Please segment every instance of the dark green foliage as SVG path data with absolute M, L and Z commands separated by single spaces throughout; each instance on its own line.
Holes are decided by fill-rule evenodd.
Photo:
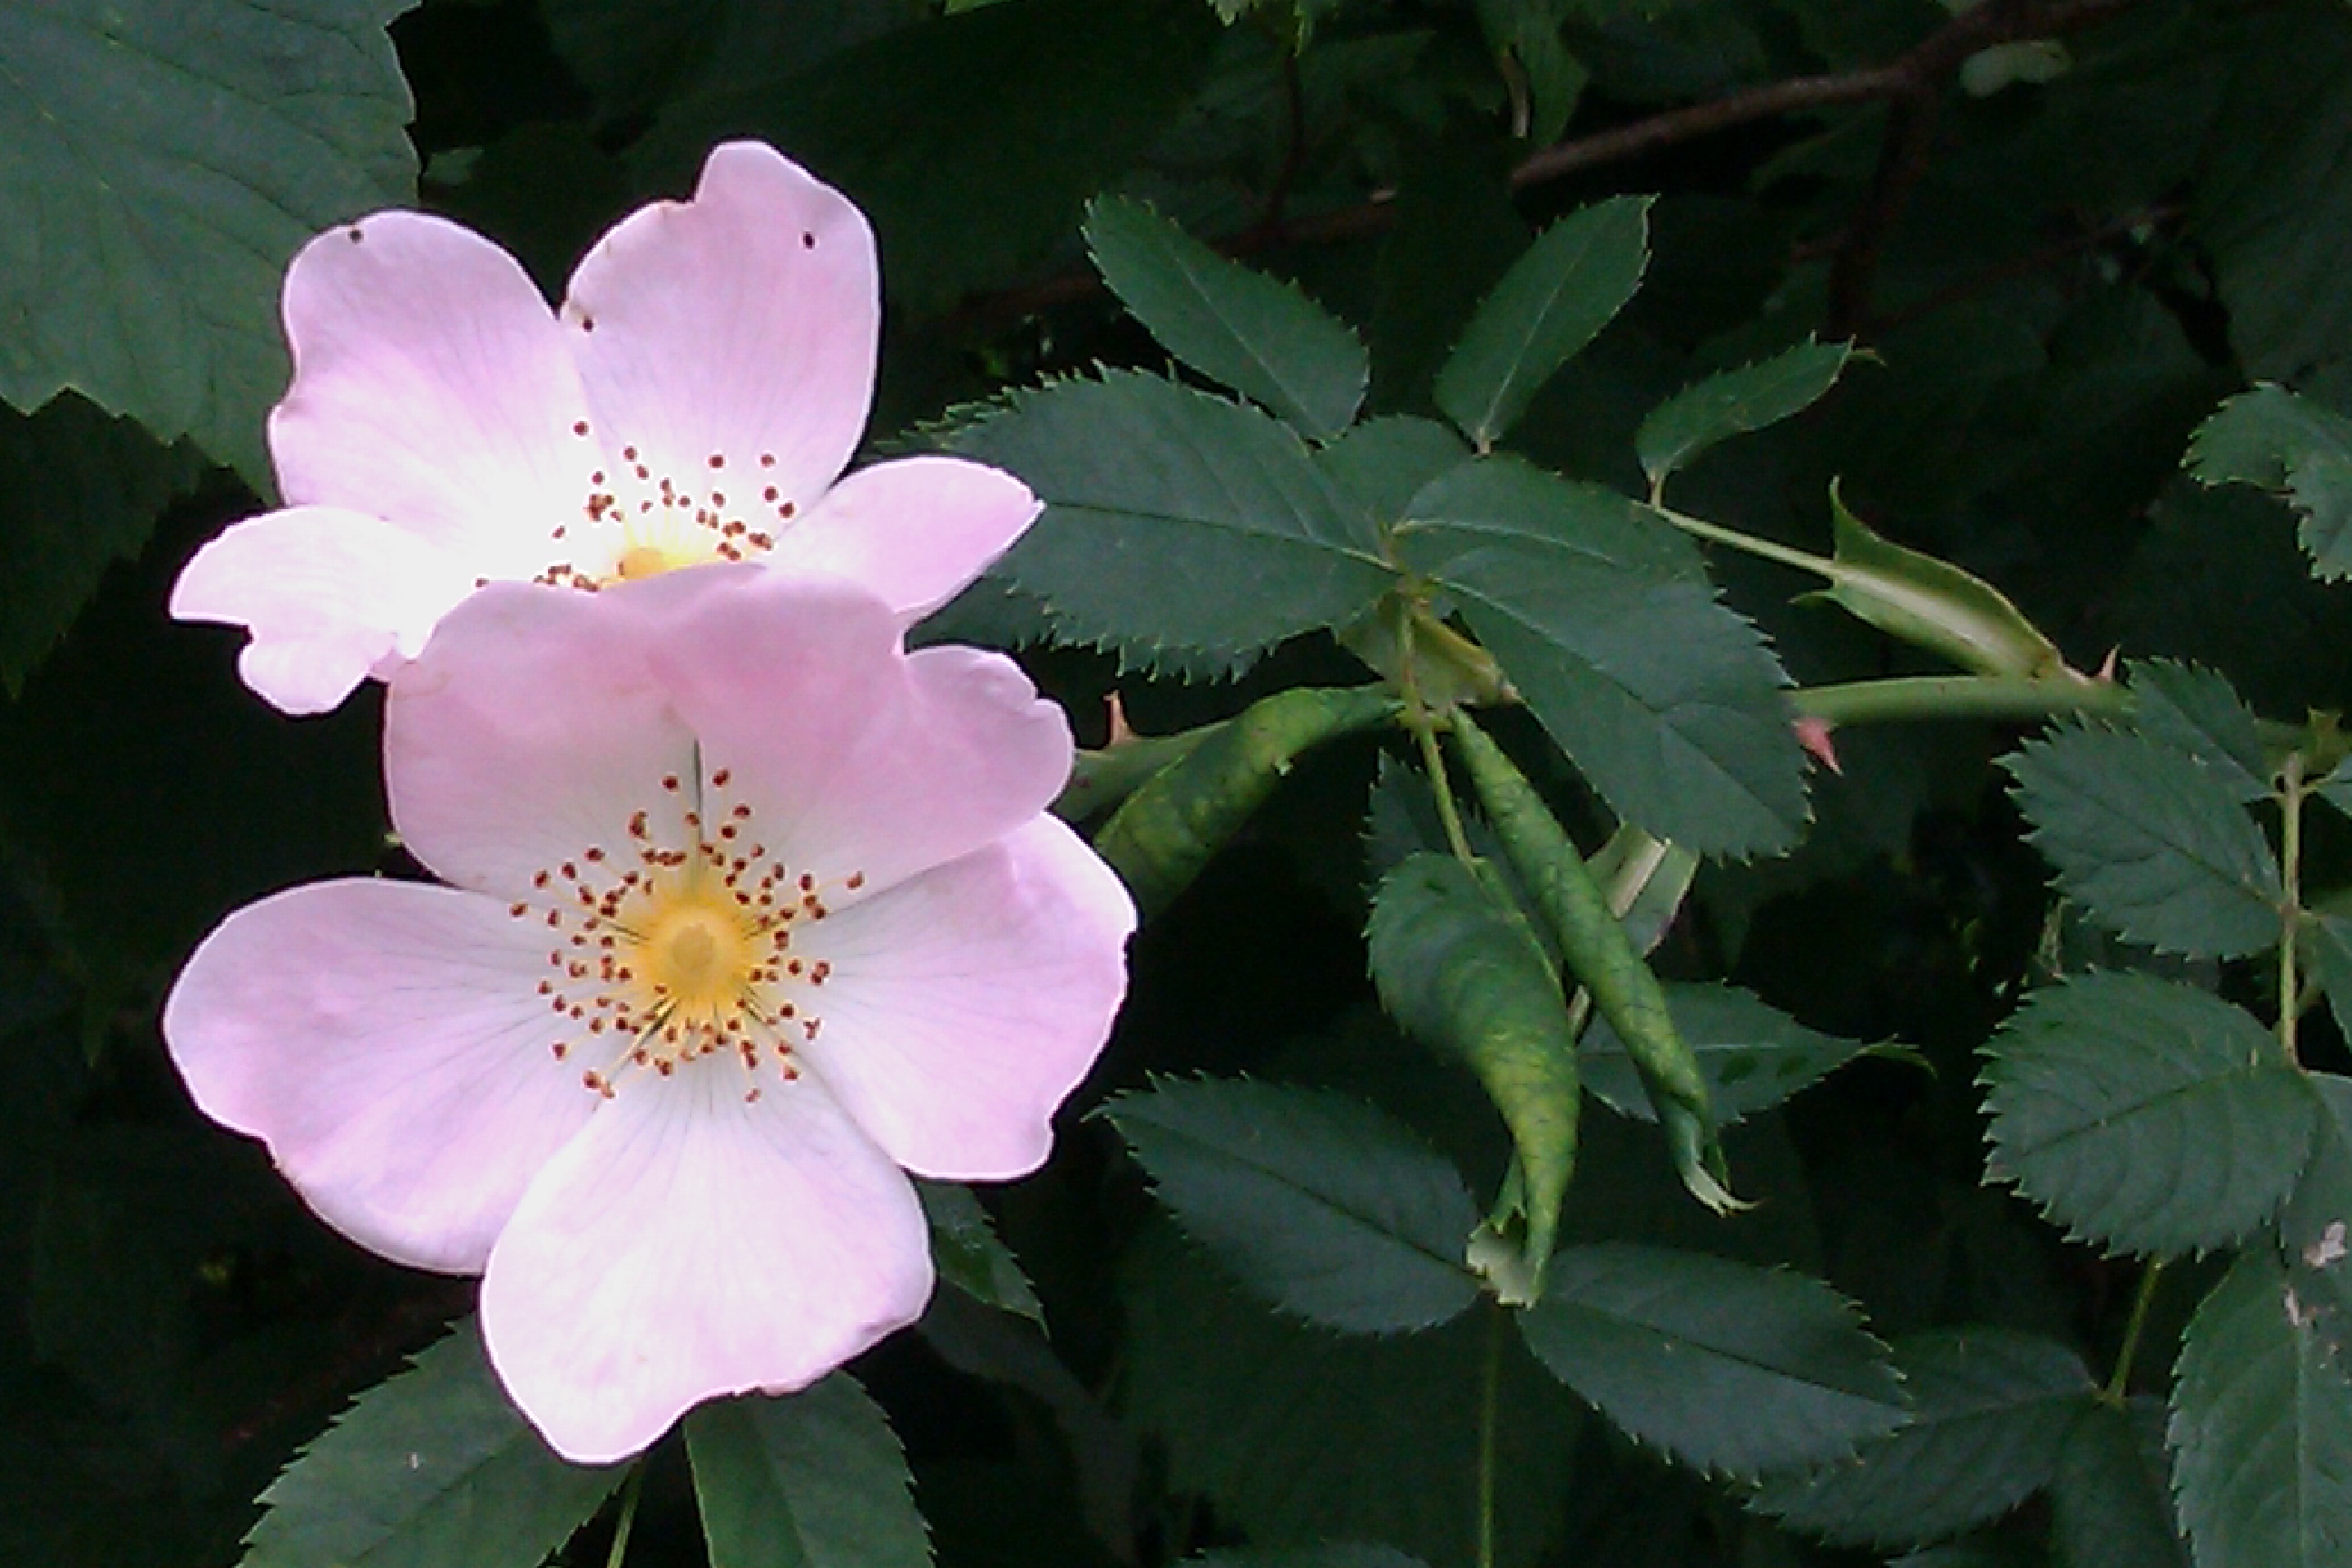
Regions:
M 626 1468 L 571 1466 L 551 1452 L 509 1405 L 486 1363 L 478 1333 L 470 1321 L 416 1359 L 415 1366 L 370 1392 L 261 1496 L 267 1511 L 251 1534 L 242 1568 L 308 1568 L 329 1562 L 367 1568 L 436 1568 L 458 1562 L 484 1568 L 533 1568 L 593 1513 L 622 1480 Z
M 1013 470 L 1047 502 L 1047 510 L 996 570 L 1005 579 L 1043 601 L 1063 637 L 1110 646 L 1146 665 L 1164 648 L 1212 662 L 1238 663 L 1291 635 L 1348 620 L 1376 598 L 1391 580 L 1370 531 L 1350 516 L 1293 430 L 1254 409 L 1152 377 L 1116 372 L 1099 380 L 1071 380 L 1026 394 L 954 437 L 959 451 Z
M 857 200 L 876 225 L 892 298 L 931 310 L 1036 263 L 1069 237 L 1087 197 L 1129 165 L 1182 110 L 1209 62 L 1218 30 L 1204 6 L 1183 0 L 1021 0 L 973 8 L 888 33 L 806 69 L 789 49 L 771 70 L 737 67 L 713 84 L 666 103 L 639 161 L 677 188 L 713 142 L 740 133 L 761 136 L 785 148 Z
M 1370 375 L 1365 350 L 1351 331 L 1290 287 L 1228 261 L 1148 209 L 1131 202 L 1098 202 L 1090 211 L 1085 232 L 1097 268 L 1120 300 L 1175 356 L 1200 374 L 1250 396 L 1313 438 L 1328 438 L 1345 429 L 1356 416 Z
M 909 1493 L 909 1477 L 898 1442 L 882 1413 L 847 1374 L 836 1373 L 797 1394 L 779 1397 L 746 1396 L 707 1405 L 688 1415 L 684 1430 L 712 1568 L 927 1568 L 932 1559 L 926 1528 Z
M 12 697 L 83 607 L 108 567 L 143 545 L 162 508 L 192 481 L 198 465 L 184 448 L 163 448 L 129 420 L 110 419 L 79 397 L 65 394 L 28 416 L 0 408 L 0 528 L 14 543 L 17 565 L 0 586 L 0 683 Z
M 411 196 L 415 163 L 402 131 L 411 107 L 384 26 L 414 0 L 225 0 L 193 10 L 172 0 L 71 1 L 0 14 L 0 79 L 10 85 L 0 110 L 0 141 L 13 149 L 0 183 L 0 398 L 29 413 L 69 387 L 110 412 L 137 418 L 165 442 L 187 436 L 261 489 L 268 479 L 258 421 L 282 388 L 288 362 L 276 328 L 279 278 L 291 255 L 320 228 Z
M 2278 942 L 2282 890 L 2278 864 L 2259 829 L 2242 808 L 2242 771 L 2218 767 L 2156 739 L 2094 727 L 2065 727 L 2005 760 L 2018 782 L 2019 805 L 2034 826 L 2033 842 L 2057 867 L 2060 886 L 2105 925 L 2159 950 L 2201 956 L 2246 956 Z
M 56 1568 L 219 1567 L 366 1568 L 2332 1568 L 2352 1557 L 2352 21 L 2337 2 L 1690 0 L 37 0 L 0 9 L 0 1560 Z M 200 1121 L 155 1031 L 157 1003 L 194 941 L 235 904 L 306 878 L 416 873 L 383 831 L 377 696 L 289 723 L 235 685 L 236 632 L 166 620 L 172 577 L 204 538 L 269 504 L 264 416 L 287 385 L 277 301 L 295 247 L 352 213 L 415 199 L 508 247 L 552 295 L 602 230 L 644 202 L 685 195 L 713 141 L 763 136 L 865 208 L 879 236 L 885 319 L 868 460 L 931 444 L 1014 468 L 1049 506 L 988 578 L 911 638 L 1013 647 L 1087 747 L 1062 799 L 1143 907 L 1124 1013 L 1037 1170 L 987 1188 L 919 1180 L 940 1286 L 921 1323 L 799 1394 L 707 1403 L 625 1475 L 562 1466 L 510 1410 L 468 1331 L 400 1363 L 478 1289 L 369 1259 L 305 1210 L 257 1145 Z M 1746 1209 L 1691 1199 L 1717 1127 Z
M 2164 1442 L 2164 1411 L 2155 1399 L 2135 1399 L 2121 1406 L 2101 1403 L 2083 1412 L 2062 1449 L 2051 1492 L 2054 1514 L 2053 1533 L 2065 1568 L 2188 1568 L 2189 1559 L 2176 1520 Z
M 1796 415 L 1825 395 L 1839 377 L 1853 352 L 1851 344 L 1805 342 L 1765 360 L 1709 377 L 1683 390 L 1645 416 L 1636 436 L 1636 448 L 1645 475 L 1656 485 L 1719 443 Z
M 1359 1333 L 1425 1329 L 1461 1314 L 1475 1300 L 1476 1281 L 1463 1264 L 1463 1251 L 1477 1215 L 1461 1179 L 1445 1162 L 1371 1107 L 1325 1093 L 1242 1081 L 1165 1083 L 1149 1093 L 1125 1095 L 1106 1108 L 1181 1227 L 1216 1251 L 1233 1275 L 1267 1301 L 1324 1326 Z
M 1158 1228 L 1143 1235 L 1121 1275 L 1131 1356 L 1122 1376 L 1126 1409 L 1140 1428 L 1165 1442 L 1173 1485 L 1205 1496 L 1265 1547 L 1296 1547 L 1332 1541 L 1378 1541 L 1406 1551 L 1434 1568 L 1470 1568 L 1474 1563 L 1482 1389 L 1490 1358 L 1496 1370 L 1494 1430 L 1498 1489 L 1495 1562 L 1503 1568 L 1527 1568 L 1557 1529 L 1560 1506 L 1574 1481 L 1570 1457 L 1579 1419 L 1571 1398 L 1537 1364 L 1491 1304 L 1427 1333 L 1384 1338 L 1346 1337 L 1286 1322 L 1227 1286 L 1213 1264 Z
M 1646 200 L 1619 198 L 1570 215 L 1545 232 L 1496 285 L 1465 327 L 1460 341 L 1435 380 L 1437 405 L 1483 452 L 1514 425 L 1544 383 L 1594 337 L 1631 298 L 1648 259 Z
M 1842 1066 L 1865 1048 L 1857 1041 L 1838 1038 L 1807 1027 L 1742 990 L 1720 985 L 1667 984 L 1664 993 L 1679 1033 L 1693 1052 L 1717 1116 L 1726 1125 L 1778 1104 Z M 1583 1081 L 1594 1096 L 1621 1114 L 1649 1119 L 1654 1114 L 1624 1046 L 1605 1020 L 1597 1020 L 1579 1045 Z
M 2307 1079 L 2279 1052 L 2275 1040 L 2245 1013 L 2188 985 L 2112 973 L 2092 975 L 2038 992 L 1988 1047 L 1987 1105 L 1991 1116 L 1991 1173 L 2014 1184 L 2071 1233 L 2118 1249 L 2165 1255 L 2233 1245 L 2271 1216 L 2288 1194 L 2315 1136 L 2319 1107 Z
M 2332 579 L 2352 574 L 2352 422 L 2322 404 L 2267 384 L 2226 401 L 2196 432 L 2188 458 L 2189 470 L 2206 484 L 2243 483 L 2281 494 L 2299 513 L 2301 539 L 2318 576 Z
M 1861 1443 L 1887 1436 L 1909 1418 L 1903 1384 L 1853 1309 L 1814 1280 L 1695 1254 L 1619 1245 L 1570 1247 L 1553 1258 L 1545 1298 L 1519 1318 L 1528 1346 L 1552 1373 L 1628 1432 L 1696 1468 L 1739 1475 L 1848 1458 Z
M 1913 1403 L 1913 1420 L 1900 1431 L 1864 1448 L 1857 1462 L 1768 1480 L 1750 1505 L 1833 1542 L 1884 1546 L 1932 1542 L 2003 1514 L 2050 1480 L 2070 1431 L 2093 1405 L 2091 1386 L 2075 1354 L 2046 1341 L 1991 1328 L 1940 1331 L 1900 1342 L 1895 1358 Z
M 1565 752 L 1624 816 L 1654 834 L 1706 853 L 1765 854 L 1792 843 L 1807 816 L 1801 758 L 1780 689 L 1786 675 L 1752 626 L 1720 602 L 1686 542 L 1643 508 L 1600 488 L 1564 481 L 1512 458 L 1493 458 L 1461 467 L 1433 480 L 1413 497 L 1395 541 L 1405 562 L 1461 604 L 1465 617 Z
M 2201 1568 L 2317 1568 L 2352 1554 L 2352 1390 L 2276 1260 L 2248 1251 L 2200 1307 L 2181 1352 L 2169 1429 L 2180 1514 Z

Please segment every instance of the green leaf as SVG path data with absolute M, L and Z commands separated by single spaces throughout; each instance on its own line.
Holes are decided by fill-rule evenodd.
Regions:
M 1397 702 L 1383 687 L 1294 688 L 1262 700 L 1186 750 L 1130 793 L 1093 840 L 1097 850 L 1123 879 L 1146 919 L 1164 910 L 1240 828 L 1307 751 L 1341 735 L 1386 722 L 1396 713 Z
M 2061 1452 L 2052 1490 L 2054 1518 L 2053 1536 L 2063 1568 L 2190 1568 L 2174 1513 L 2163 1435 L 2164 1416 L 2160 1401 L 2137 1397 L 2122 1409 L 2100 1402 L 2084 1411 Z
M 712 1568 L 929 1568 L 932 1560 L 925 1523 L 914 1505 L 907 1464 L 886 1416 L 846 1373 L 835 1373 L 798 1394 L 779 1398 L 748 1395 L 705 1405 L 689 1413 L 683 1426 Z
M 2206 1300 L 2189 1326 L 2177 1367 L 2169 1436 L 2175 1454 L 2174 1489 L 2200 1568 L 2332 1568 L 2352 1560 L 2352 1390 L 2274 1258 L 2256 1249 L 2244 1254 Z
M 2291 1287 L 2305 1305 L 2306 1321 L 2342 1364 L 2352 1352 L 2352 1080 L 2334 1074 L 2314 1073 L 2309 1078 L 2323 1110 L 2312 1155 L 2279 1222 L 2277 1237 Z
M 241 1568 L 314 1568 L 329 1563 L 358 1568 L 535 1568 L 603 1504 L 626 1474 L 626 1466 L 587 1468 L 568 1464 L 549 1450 L 512 1405 L 488 1369 L 477 1329 L 470 1321 L 415 1358 L 413 1367 L 369 1391 L 269 1486 L 259 1500 L 267 1510 L 249 1534 Z
M 1469 461 L 1473 455 L 1456 432 L 1445 425 L 1415 416 L 1388 416 L 1358 423 L 1317 454 L 1318 461 L 1337 487 L 1362 510 L 1376 537 L 1383 537 L 1408 520 L 1414 497 L 1434 479 Z
M 1361 403 L 1370 374 L 1367 352 L 1352 331 L 1291 285 L 1229 261 L 1139 202 L 1100 197 L 1090 207 L 1083 232 L 1097 268 L 1114 292 L 1171 354 L 1202 374 L 1254 399 L 1314 439 L 1328 439 L 1348 427 Z
M 1609 322 L 1631 298 L 1647 264 L 1647 197 L 1619 196 L 1571 213 L 1542 234 L 1481 303 L 1435 380 L 1438 407 L 1484 452 L 1510 428 L 1545 382 Z
M 1131 168 L 1193 99 L 1217 49 L 1221 28 L 1200 0 L 1022 0 L 938 17 L 892 31 L 802 70 L 794 51 L 782 51 L 783 68 L 668 103 L 633 156 L 650 184 L 681 187 L 715 141 L 752 133 L 781 146 L 850 195 L 874 222 L 892 304 L 933 312 L 972 290 L 1007 284 L 1050 259 L 1079 221 L 1084 201 Z M 800 0 L 785 19 L 788 26 L 808 7 Z
M 2352 152 L 2352 19 L 2332 5 L 2255 12 L 2237 26 L 2211 28 L 2193 44 L 2199 74 L 2209 80 L 2227 70 L 2227 88 L 2189 184 L 2191 229 L 2210 258 L 2237 357 L 2252 374 L 2268 377 L 2291 376 L 2312 363 L 2342 357 L 2352 345 L 2352 306 L 2338 285 L 2347 235 L 2352 233 L 2352 183 L 2345 175 Z
M 1602 489 L 1568 482 L 1512 458 L 1490 458 L 1456 468 L 1423 489 L 1393 539 L 1399 554 L 1454 601 L 1551 735 L 1619 814 L 1654 835 L 1700 853 L 1748 855 L 1778 851 L 1794 843 L 1807 817 L 1802 757 L 1782 693 L 1787 676 L 1752 625 L 1719 602 L 1691 544 L 1646 509 Z
M 79 397 L 65 394 L 28 417 L 0 406 L 0 544 L 5 547 L 12 568 L 0 582 L 0 683 L 12 697 L 82 608 L 110 564 L 137 552 L 146 541 L 163 507 L 193 482 L 199 465 L 188 449 L 162 447 L 131 421 L 109 418 Z
M 1812 1031 L 1746 991 L 1725 985 L 1669 983 L 1664 990 L 1679 1032 L 1695 1053 L 1719 1121 L 1726 1126 L 1778 1104 L 1864 1051 L 1862 1043 Z M 1620 1114 L 1651 1121 L 1654 1114 L 1622 1042 L 1604 1019 L 1596 1019 L 1579 1044 L 1583 1082 L 1596 1097 Z
M 1894 1358 L 1915 1401 L 1914 1419 L 1901 1430 L 1864 1448 L 1857 1461 L 1768 1479 L 1750 1506 L 1835 1543 L 1890 1547 L 1928 1543 L 1999 1517 L 2050 1481 L 2067 1435 L 2094 1401 L 2091 1383 L 2077 1355 L 2066 1347 L 2029 1335 L 1990 1327 L 1934 1331 L 1897 1342 Z
M 2352 575 L 2352 420 L 2283 387 L 2265 384 L 2225 401 L 2192 435 L 2184 467 L 2205 484 L 2242 483 L 2279 494 L 2288 500 L 2300 517 L 2299 535 L 2315 575 L 2326 580 Z
M 902 0 L 797 0 L 788 13 L 757 0 L 540 0 L 551 43 L 572 76 L 595 97 L 604 121 L 658 110 L 665 102 L 725 86 L 755 71 L 763 77 L 796 73 L 913 19 L 919 13 Z
M 1720 373 L 1687 387 L 1652 410 L 1643 420 L 1636 436 L 1636 449 L 1644 472 L 1656 485 L 1720 442 L 1795 416 L 1826 393 L 1841 374 L 1853 350 L 1849 342 L 1817 343 L 1810 339 L 1769 358 L 1730 372 Z
M 2306 910 L 2298 932 L 2298 947 L 2308 974 L 2320 984 L 2339 1029 L 2352 1035 L 2352 920 L 2328 910 Z
M 1853 1308 L 1816 1279 L 1688 1252 L 1621 1244 L 1566 1247 L 1553 1258 L 1545 1297 L 1518 1318 L 1528 1346 L 1551 1372 L 1626 1431 L 1701 1469 L 1742 1475 L 1850 1458 L 1861 1442 L 1886 1436 L 1908 1419 L 1902 1382 Z
M 2129 669 L 2133 726 L 2155 741 L 2216 768 L 2242 804 L 2268 797 L 2272 768 L 2264 751 L 2256 719 L 2221 674 L 2193 665 L 2159 660 L 2135 663 Z
M 1884 539 L 1847 509 L 1835 484 L 1831 492 L 1834 558 L 1818 567 L 1832 584 L 1820 595 L 1879 630 L 1944 657 L 1963 668 L 1980 674 L 2060 678 L 2069 672 L 2062 653 L 2005 595 L 1980 578 L 1946 562 Z
M 2315 1132 L 2318 1107 L 2312 1090 L 2267 1031 L 2240 1009 L 2189 986 L 2127 973 L 2096 973 L 2037 991 L 1986 1047 L 1992 1178 L 2012 1182 L 2072 1235 L 2122 1250 L 2167 1256 L 2235 1244 L 2276 1212 L 2300 1172 Z
M 2279 905 L 2284 895 L 2277 862 L 2260 829 L 2246 813 L 2230 773 L 2144 734 L 2067 723 L 2001 761 L 2017 781 L 2017 802 L 2034 827 L 2030 838 L 2056 868 L 2058 885 L 2104 925 L 2159 950 L 2209 957 L 2243 957 L 2276 945 L 2282 931 Z
M 1383 1333 L 1428 1328 L 1460 1314 L 1476 1299 L 1477 1283 L 1462 1263 L 1465 1245 L 1479 1216 L 1454 1168 L 1405 1128 L 1368 1104 L 1325 1091 L 1238 1081 L 1170 1082 L 1118 1097 L 1103 1109 L 1154 1181 L 1156 1194 L 1188 1234 L 1214 1249 L 1238 1279 L 1272 1303 L 1312 1321 L 1351 1332 Z
M 68 387 L 169 442 L 187 435 L 259 489 L 269 483 L 261 420 L 289 374 L 277 310 L 282 272 L 295 251 L 317 232 L 366 211 L 414 199 L 415 159 L 404 132 L 412 107 L 385 26 L 414 0 L 221 0 L 193 10 L 177 0 L 56 0 L 0 9 L 0 146 L 8 147 L 0 199 L 0 398 L 29 413 Z
M 1260 412 L 1150 375 L 1115 371 L 1021 394 L 951 438 L 957 450 L 1013 471 L 1047 502 L 1046 510 L 993 571 L 1045 603 L 1067 640 L 1099 643 L 1148 661 L 1164 648 L 1235 665 L 1291 635 L 1347 621 L 1378 598 L 1394 579 L 1368 525 L 1339 500 L 1295 432 Z
M 1488 1304 L 1425 1333 L 1380 1337 L 1335 1335 L 1276 1315 L 1226 1284 L 1216 1262 L 1154 1225 L 1130 1248 L 1120 1283 L 1126 1325 L 1122 1382 L 1128 1422 L 1164 1451 L 1171 1490 L 1209 1498 L 1220 1520 L 1263 1542 L 1380 1541 L 1444 1568 L 1465 1568 L 1473 1560 L 1484 1390 L 1493 1387 L 1495 1568 L 1528 1568 L 1559 1525 L 1572 1479 L 1579 1412 L 1572 1399 L 1537 1364 Z
M 1028 1319 L 1042 1328 L 1045 1327 L 1043 1308 L 1014 1255 L 1000 1238 L 988 1214 L 968 1187 L 957 1184 L 918 1179 L 915 1184 L 929 1230 L 935 1265 L 941 1279 L 985 1304 Z
M 1526 1226 L 1518 1257 L 1527 1277 L 1522 1285 L 1504 1284 L 1507 1295 L 1534 1299 L 1551 1252 L 1561 1203 L 1573 1172 L 1580 1100 L 1573 1044 L 1558 982 L 1531 928 L 1468 868 L 1451 857 L 1423 853 L 1404 858 L 1379 885 L 1369 924 L 1370 967 L 1382 1002 L 1410 1034 L 1461 1061 L 1477 1077 L 1512 1132 L 1520 1186 L 1518 1208 Z

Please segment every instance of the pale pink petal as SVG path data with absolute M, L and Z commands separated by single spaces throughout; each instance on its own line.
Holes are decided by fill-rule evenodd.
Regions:
M 360 512 L 323 506 L 300 506 L 262 515 L 232 525 L 192 557 L 173 586 L 169 611 L 181 620 L 220 622 L 247 627 L 253 639 L 241 655 L 240 670 L 248 687 L 286 712 L 302 714 L 331 710 L 379 664 L 419 652 L 437 619 L 473 588 L 473 574 L 463 561 L 398 525 Z
M 420 656 L 390 681 L 386 710 L 385 771 L 391 816 L 406 847 L 424 864 L 451 883 L 513 898 L 535 891 L 537 879 L 589 857 L 614 858 L 627 850 L 631 816 L 642 809 L 666 847 L 677 846 L 683 793 L 663 788 L 664 777 L 686 781 L 693 776 L 693 742 L 646 664 L 646 622 L 625 608 L 620 589 L 593 594 L 503 583 L 478 592 L 446 617 Z M 698 574 L 672 574 L 682 584 Z
M 757 813 L 749 831 L 783 862 L 830 883 L 854 876 L 872 890 L 973 851 L 1038 815 L 1066 782 L 1074 752 L 1066 718 L 1010 660 L 992 653 L 947 647 L 900 654 L 897 620 L 877 600 L 848 584 L 750 570 L 709 579 L 709 592 L 669 596 L 670 624 L 648 638 L 649 657 L 681 717 L 699 741 L 705 768 L 727 770 L 734 795 Z
M 887 462 L 860 470 L 832 489 L 797 525 L 781 536 L 772 561 L 785 569 L 827 572 L 855 580 L 871 588 L 909 620 L 950 601 L 1005 552 L 1036 517 L 1043 504 L 1017 479 L 1002 470 L 955 458 L 926 456 Z
M 688 1408 L 716 1394 L 800 1389 L 921 1313 L 933 1280 L 925 1224 L 908 1179 L 848 1121 L 814 1082 L 769 1083 L 756 1104 L 744 1100 L 745 1079 L 733 1060 L 708 1059 L 666 1079 L 624 1077 L 614 1098 L 531 1185 L 493 1252 L 482 1289 L 481 1320 L 491 1361 L 514 1401 L 558 1452 L 578 1463 L 607 1463 L 644 1450 Z
M 562 1026 L 535 990 L 546 947 L 500 905 L 474 895 L 413 883 L 346 879 L 296 888 L 236 911 L 200 945 L 174 984 L 163 1011 L 163 1035 L 199 1107 L 215 1121 L 262 1139 L 286 1176 L 327 1222 L 368 1248 L 415 1268 L 477 1272 L 534 1173 L 588 1121 L 600 1101 L 551 1051 Z
M 759 500 L 768 519 L 806 510 L 845 466 L 865 426 L 872 393 L 880 311 L 872 233 L 856 206 L 765 145 L 735 142 L 711 153 L 691 202 L 657 202 L 625 217 L 581 261 L 562 311 L 597 424 L 610 449 L 635 452 L 655 486 L 667 479 L 698 500 L 715 489 L 730 498 L 719 509 L 739 511 Z
M 794 1050 L 892 1159 L 921 1175 L 954 1179 L 1007 1179 L 1036 1168 L 1050 1151 L 1052 1116 L 1098 1056 L 1125 989 L 1124 942 L 1136 924 L 1132 901 L 1107 865 L 1059 820 L 1042 816 L 994 845 L 839 911 L 809 934 L 806 952 L 829 963 L 827 982 L 796 992 L 803 1016 L 821 1019 L 821 1033 Z
M 465 552 L 475 576 L 531 576 L 546 565 L 551 530 L 580 516 L 601 458 L 595 440 L 579 433 L 589 410 L 562 330 L 529 277 L 503 249 L 456 225 L 426 215 L 394 210 L 331 230 L 311 241 L 291 265 L 285 290 L 285 317 L 296 368 L 290 391 L 270 417 L 270 440 L 281 487 L 289 502 L 330 504 L 366 511 Z

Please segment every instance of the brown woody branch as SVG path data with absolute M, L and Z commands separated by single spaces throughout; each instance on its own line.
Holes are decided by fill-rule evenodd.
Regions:
M 1866 325 L 1868 284 L 1885 232 L 1924 168 L 1932 144 L 1934 106 L 1952 74 L 1972 55 L 2000 44 L 2060 37 L 2095 25 L 2137 4 L 2139 0 L 1982 0 L 1895 59 L 1876 66 L 1786 79 L 1661 113 L 1544 149 L 1520 163 L 1508 177 L 1514 190 L 1537 186 L 1583 170 L 1624 162 L 1755 122 L 1790 114 L 1878 102 L 1896 105 L 1885 150 L 1864 207 L 1839 246 L 1832 268 L 1832 315 L 1857 328 Z M 1380 190 L 1357 205 L 1274 225 L 1262 223 L 1221 247 L 1226 254 L 1242 258 L 1278 245 L 1330 243 L 1375 235 L 1394 222 L 1394 191 Z M 967 326 L 1014 319 L 1090 297 L 1101 289 L 1092 273 L 1075 273 L 974 299 L 958 315 Z M 1841 267 L 1846 306 L 1838 310 Z

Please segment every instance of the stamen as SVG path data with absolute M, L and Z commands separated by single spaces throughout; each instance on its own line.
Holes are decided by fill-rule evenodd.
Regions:
M 587 1047 L 599 1061 L 582 1074 L 583 1086 L 601 1098 L 613 1099 L 628 1080 L 660 1081 L 721 1057 L 748 1079 L 745 1099 L 757 1101 L 763 1082 L 797 1080 L 796 1048 L 818 1038 L 821 1022 L 807 1005 L 833 971 L 828 960 L 795 952 L 795 925 L 826 917 L 826 889 L 857 889 L 866 880 L 860 870 L 824 879 L 773 858 L 755 833 L 756 805 L 730 797 L 707 807 L 719 821 L 707 826 L 702 802 L 732 784 L 730 768 L 703 770 L 698 752 L 692 768 L 660 777 L 660 792 L 691 808 L 640 806 L 628 812 L 619 859 L 603 844 L 592 844 L 530 876 L 530 895 L 509 905 L 510 917 L 541 920 L 549 933 L 549 970 L 535 989 L 568 1027 L 549 1047 L 557 1063 Z

